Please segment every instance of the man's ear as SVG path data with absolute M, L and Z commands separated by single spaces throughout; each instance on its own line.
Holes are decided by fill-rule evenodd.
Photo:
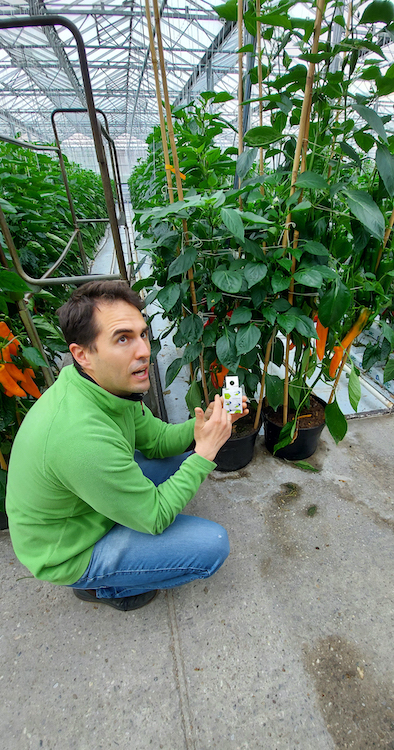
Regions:
M 89 350 L 81 346 L 76 343 L 69 344 L 69 349 L 75 361 L 84 369 L 89 368 L 90 364 Z

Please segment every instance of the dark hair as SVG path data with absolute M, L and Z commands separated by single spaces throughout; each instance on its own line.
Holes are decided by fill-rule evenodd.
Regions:
M 137 293 L 130 289 L 126 281 L 118 280 L 109 280 L 105 281 L 93 281 L 83 284 L 74 291 L 68 301 L 57 310 L 60 325 L 67 344 L 75 343 L 84 347 L 94 348 L 94 343 L 99 331 L 94 316 L 94 312 L 100 301 L 112 303 L 118 300 L 123 300 L 139 310 L 143 309 L 143 302 Z

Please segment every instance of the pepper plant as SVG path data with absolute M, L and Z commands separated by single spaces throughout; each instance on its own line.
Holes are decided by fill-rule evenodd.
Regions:
M 140 247 L 148 250 L 153 259 L 151 278 L 136 284 L 151 290 L 146 301 L 159 301 L 177 346 L 185 346 L 184 354 L 170 365 L 166 378 L 167 387 L 184 363 L 191 363 L 194 378 L 187 398 L 192 408 L 211 387 L 217 391 L 224 368 L 239 376 L 249 394 L 256 395 L 258 379 L 263 368 L 262 389 L 271 408 L 282 411 L 284 426 L 278 448 L 294 439 L 300 414 L 308 405 L 314 387 L 320 380 L 332 387 L 325 413 L 327 425 L 336 442 L 345 437 L 346 421 L 335 398 L 338 378 L 351 344 L 360 332 L 378 318 L 383 338 L 378 356 L 386 357 L 385 380 L 392 378 L 394 334 L 392 323 L 393 273 L 392 239 L 394 180 L 394 139 L 386 117 L 375 112 L 381 95 L 394 90 L 392 68 L 384 69 L 385 54 L 379 42 L 382 34 L 390 34 L 394 15 L 390 3 L 371 2 L 356 23 L 351 18 L 340 42 L 332 42 L 334 24 L 346 27 L 338 2 L 318 2 L 316 20 L 295 18 L 296 2 L 264 2 L 258 17 L 250 4 L 247 29 L 252 32 L 261 24 L 263 47 L 256 67 L 263 79 L 264 93 L 254 99 L 261 106 L 263 124 L 253 128 L 244 136 L 248 149 L 233 163 L 241 182 L 237 190 L 230 181 L 207 179 L 201 190 L 192 177 L 197 173 L 190 151 L 179 148 L 179 164 L 184 175 L 185 200 L 166 206 L 165 190 L 138 216 L 137 227 L 141 231 Z M 358 374 L 350 359 L 349 399 L 356 411 L 361 393 Z M 232 21 L 235 2 L 220 6 L 219 13 Z M 264 149 L 263 168 L 256 166 L 258 148 Z M 134 190 L 138 193 L 138 174 L 132 175 Z M 196 291 L 196 305 L 191 298 L 191 281 Z M 214 101 L 214 94 L 206 92 L 204 102 Z M 280 367 L 284 361 L 285 367 L 273 374 L 272 363 Z

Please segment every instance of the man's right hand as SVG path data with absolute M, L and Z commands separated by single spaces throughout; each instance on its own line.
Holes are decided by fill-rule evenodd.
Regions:
M 219 450 L 230 437 L 232 429 L 232 422 L 231 415 L 226 412 L 222 405 L 222 401 L 219 395 L 215 395 L 212 413 L 208 420 L 205 420 L 204 411 L 200 408 L 195 409 L 196 422 L 194 431 L 195 447 L 195 452 L 208 460 L 214 461 L 216 455 Z

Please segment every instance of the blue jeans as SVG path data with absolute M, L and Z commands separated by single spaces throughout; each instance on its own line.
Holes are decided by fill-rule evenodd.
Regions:
M 155 589 L 170 588 L 201 578 L 207 578 L 217 571 L 229 554 L 229 544 L 226 530 L 217 523 L 197 517 L 185 515 L 178 515 L 172 524 L 159 535 L 152 535 L 136 531 L 124 526 L 117 524 L 101 539 L 95 544 L 88 568 L 78 581 L 71 588 L 86 589 L 95 589 L 97 598 L 114 598 L 131 596 Z M 147 459 L 137 450 L 135 457 L 145 475 L 157 485 L 163 482 L 177 470 L 189 453 L 165 459 Z

